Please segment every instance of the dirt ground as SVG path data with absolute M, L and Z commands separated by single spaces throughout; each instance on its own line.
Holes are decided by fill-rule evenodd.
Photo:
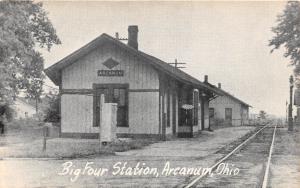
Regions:
M 145 139 L 119 139 L 105 147 L 100 149 L 98 139 L 87 139 L 65 138 L 61 138 L 47 137 L 45 147 L 44 145 L 43 126 L 39 125 L 34 121 L 16 121 L 17 126 L 7 128 L 4 135 L 0 135 L 0 159 L 3 158 L 73 158 L 84 157 L 90 155 L 112 155 L 116 151 L 124 151 L 132 149 L 139 149 L 145 146 L 155 142 L 156 141 Z
M 113 156 L 91 156 L 87 158 L 68 160 L 60 160 L 46 159 L 42 160 L 36 159 L 23 160 L 17 159 L 10 159 L 0 160 L 0 187 L 72 187 L 172 187 L 185 181 L 189 176 L 185 174 L 163 173 L 164 172 L 171 172 L 170 168 L 196 168 L 201 169 L 209 167 L 215 161 L 223 155 L 221 154 L 216 154 L 218 150 L 253 130 L 253 127 L 232 127 L 217 130 L 213 132 L 205 132 L 197 138 L 187 139 L 181 139 L 164 142 L 156 143 L 139 150 L 135 150 L 124 152 L 120 152 Z M 158 173 L 149 173 L 138 175 L 130 174 L 130 169 L 140 168 L 145 169 L 156 169 Z M 91 169 L 96 172 L 101 170 L 105 172 L 101 175 L 93 174 L 88 174 L 88 170 L 84 171 L 84 169 Z M 123 173 L 121 173 L 121 169 L 124 165 Z M 67 168 L 62 165 L 71 165 Z
M 287 131 L 287 128 L 281 128 L 277 130 L 277 134 L 274 145 L 274 149 L 271 162 L 270 169 L 270 179 L 269 186 L 279 188 L 296 188 L 300 187 L 300 127 L 295 127 L 294 133 Z
M 118 155 L 141 156 L 157 156 L 168 157 L 166 156 L 175 157 L 190 157 L 192 156 L 196 158 L 205 157 L 212 153 L 213 153 L 230 143 L 244 135 L 249 131 L 255 129 L 252 127 L 226 127 L 228 128 L 218 129 L 213 132 L 203 131 L 200 135 L 195 138 L 190 139 L 180 138 L 175 140 L 157 143 L 151 145 L 142 150 L 131 150 L 124 152 L 117 153 Z

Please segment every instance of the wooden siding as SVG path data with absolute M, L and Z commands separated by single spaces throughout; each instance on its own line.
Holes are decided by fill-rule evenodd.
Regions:
M 97 49 L 93 51 L 68 67 L 64 68 L 62 72 L 62 89 L 91 89 L 93 83 L 121 83 L 129 83 L 129 89 L 159 89 L 159 84 L 158 75 L 156 71 L 152 66 L 147 64 L 146 62 L 142 62 L 137 58 L 129 54 L 117 47 L 110 45 L 104 45 L 106 46 Z M 124 70 L 124 77 L 99 77 L 97 74 L 97 70 L 110 70 L 101 63 L 105 62 L 108 58 L 112 58 L 120 64 L 111 69 L 114 70 Z
M 98 132 L 100 128 L 94 127 L 92 127 L 93 113 L 93 97 L 91 96 L 83 95 L 63 94 L 61 97 L 61 131 L 64 132 L 86 133 Z
M 178 108 L 177 85 L 176 87 L 177 82 L 176 82 L 165 75 L 160 75 L 160 103 L 159 112 L 160 118 L 160 133 L 163 134 L 163 121 L 164 123 L 163 119 L 164 113 L 166 117 L 166 127 L 165 134 L 168 135 L 176 135 L 176 134 L 178 130 Z M 173 106 L 174 104 L 172 103 L 175 103 L 175 112 L 173 112 L 174 108 Z M 175 124 L 175 132 L 173 132 L 173 127 Z M 174 97 L 175 101 L 172 101 Z M 172 116 L 175 115 L 175 117 Z
M 242 117 L 242 125 L 247 124 L 249 124 L 249 107 L 241 105 Z
M 204 126 L 206 129 L 209 128 L 209 102 L 206 100 L 205 99 L 204 106 Z
M 209 110 L 208 105 L 209 107 L 209 103 L 206 99 L 204 100 L 199 100 L 198 107 L 198 124 L 193 127 L 193 132 L 201 131 L 202 129 L 202 124 L 201 126 L 202 120 L 202 114 L 201 110 L 202 110 L 201 106 L 204 105 L 204 127 L 205 129 L 209 128 Z M 202 102 L 202 101 L 204 101 L 203 105 Z
M 158 126 L 159 122 L 158 113 L 158 108 L 159 92 L 150 92 L 144 93 L 132 92 L 134 93 L 129 92 L 129 127 L 117 127 L 117 133 L 144 134 L 158 134 Z M 62 132 L 89 133 L 95 133 L 99 132 L 99 127 L 92 127 L 93 115 L 93 96 L 81 95 L 63 94 L 61 98 L 62 128 Z
M 129 106 L 129 127 L 117 127 L 117 134 L 159 134 L 159 81 L 157 71 L 145 62 L 141 62 L 139 59 L 112 45 L 104 45 L 104 47 L 98 48 L 63 70 L 62 75 L 62 88 L 61 101 L 62 117 L 61 121 L 62 125 L 62 132 L 85 133 L 95 133 L 99 132 L 99 127 L 92 127 L 93 115 L 93 96 L 90 92 L 92 89 L 93 84 L 129 84 L 128 102 Z M 105 62 L 109 57 L 120 63 L 111 70 L 124 70 L 124 77 L 105 77 L 96 75 L 98 70 L 110 70 L 101 63 Z
M 229 97 L 225 96 L 220 96 L 211 101 L 210 100 L 209 106 L 210 108 L 214 108 L 215 113 L 214 115 L 214 119 L 225 119 L 225 108 L 232 108 L 232 125 L 237 126 L 241 125 L 244 120 L 245 123 L 246 121 L 247 123 L 248 115 L 246 115 L 242 116 L 243 110 L 242 105 Z M 241 117 L 244 117 L 244 119 L 243 118 Z M 241 120 L 243 119 L 243 121 Z
M 138 133 L 143 134 L 141 133 L 150 134 L 158 134 L 159 132 L 159 116 L 158 112 L 159 108 L 159 92 L 147 92 L 143 93 L 133 92 L 135 93 L 130 92 L 129 95 L 129 124 L 128 133 Z M 122 133 L 122 131 L 126 132 L 126 128 L 120 128 L 118 132 Z

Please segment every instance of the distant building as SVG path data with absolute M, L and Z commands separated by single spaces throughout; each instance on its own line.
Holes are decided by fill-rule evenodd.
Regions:
M 31 105 L 26 99 L 17 97 L 19 98 L 17 98 L 15 99 L 13 104 L 12 107 L 13 108 L 15 112 L 15 117 L 13 118 L 17 119 L 32 118 L 36 113 L 36 111 L 35 106 Z
M 244 102 L 225 91 L 221 89 L 221 85 L 219 82 L 218 86 L 218 90 L 219 89 L 223 92 L 223 96 L 219 96 L 210 101 L 209 104 L 210 124 L 213 125 L 223 125 L 236 126 L 248 124 L 249 116 L 249 109 L 250 105 Z
M 128 31 L 128 43 L 127 45 L 120 41 L 117 34 L 115 39 L 107 34 L 103 34 L 81 48 L 45 70 L 48 77 L 60 88 L 61 104 L 61 135 L 64 137 L 89 137 L 94 138 L 99 136 L 100 116 L 100 96 L 105 95 L 105 103 L 118 103 L 117 116 L 117 125 L 116 132 L 118 137 L 155 137 L 164 138 L 167 136 L 191 136 L 199 131 L 209 127 L 208 104 L 210 99 L 221 93 L 218 89 L 209 86 L 182 71 L 155 57 L 149 55 L 143 52 L 138 49 L 138 26 L 129 26 Z
M 249 115 L 249 119 L 255 120 L 259 118 L 259 114 L 251 113 Z
M 296 111 L 295 115 L 296 114 L 294 118 L 294 121 L 296 126 L 300 126 L 300 89 L 298 88 L 296 88 L 294 92 L 294 104 L 296 107 Z

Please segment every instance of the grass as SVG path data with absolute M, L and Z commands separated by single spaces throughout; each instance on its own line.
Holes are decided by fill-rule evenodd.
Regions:
M 86 139 L 64 138 L 48 138 L 46 142 L 46 149 L 47 150 L 43 151 L 43 128 L 40 123 L 36 121 L 31 119 L 26 119 L 28 120 L 16 121 L 9 124 L 5 136 L 0 137 L 0 158 L 72 158 L 85 157 L 93 155 L 114 155 L 115 152 L 122 152 L 135 149 L 140 149 L 155 142 L 154 140 L 144 139 L 118 139 L 113 142 L 108 144 L 107 146 L 102 146 L 100 149 L 100 144 L 98 139 Z
M 146 139 L 129 139 L 131 140 L 122 141 L 114 142 L 110 144 L 110 147 L 114 150 L 112 151 L 119 152 L 123 152 L 129 150 L 141 149 L 146 146 L 147 146 L 156 142 L 157 141 Z
M 37 139 L 32 142 L 27 143 L 23 144 L 19 144 L 9 147 L 0 148 L 0 153 L 2 157 L 23 158 L 45 158 L 43 157 L 52 158 L 71 158 L 86 157 L 92 155 L 114 155 L 115 152 L 123 152 L 129 150 L 136 149 L 140 149 L 155 142 L 151 141 L 138 139 L 138 140 L 133 139 L 128 141 L 121 141 L 113 142 L 105 146 L 100 146 L 99 140 L 95 139 L 83 139 L 61 138 L 55 138 L 53 139 L 48 139 L 47 142 L 45 151 L 43 151 L 43 139 Z

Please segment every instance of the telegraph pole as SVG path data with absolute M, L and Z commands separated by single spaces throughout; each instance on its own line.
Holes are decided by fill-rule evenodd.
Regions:
M 286 125 L 288 122 L 288 113 L 289 109 L 288 111 L 289 107 L 289 104 L 287 100 L 286 101 L 286 112 L 285 117 L 286 115 L 285 120 Z
M 291 75 L 289 80 L 290 84 L 290 102 L 289 106 L 288 119 L 288 131 L 293 131 L 293 124 L 292 109 L 292 105 L 293 101 L 292 103 L 293 95 L 293 87 L 294 83 L 293 76 Z
M 180 65 L 187 64 L 183 62 L 178 62 L 176 58 L 174 63 L 167 63 L 170 64 L 174 64 L 175 68 L 179 68 L 178 69 L 182 68 L 186 68 L 187 67 L 181 66 L 177 66 Z

